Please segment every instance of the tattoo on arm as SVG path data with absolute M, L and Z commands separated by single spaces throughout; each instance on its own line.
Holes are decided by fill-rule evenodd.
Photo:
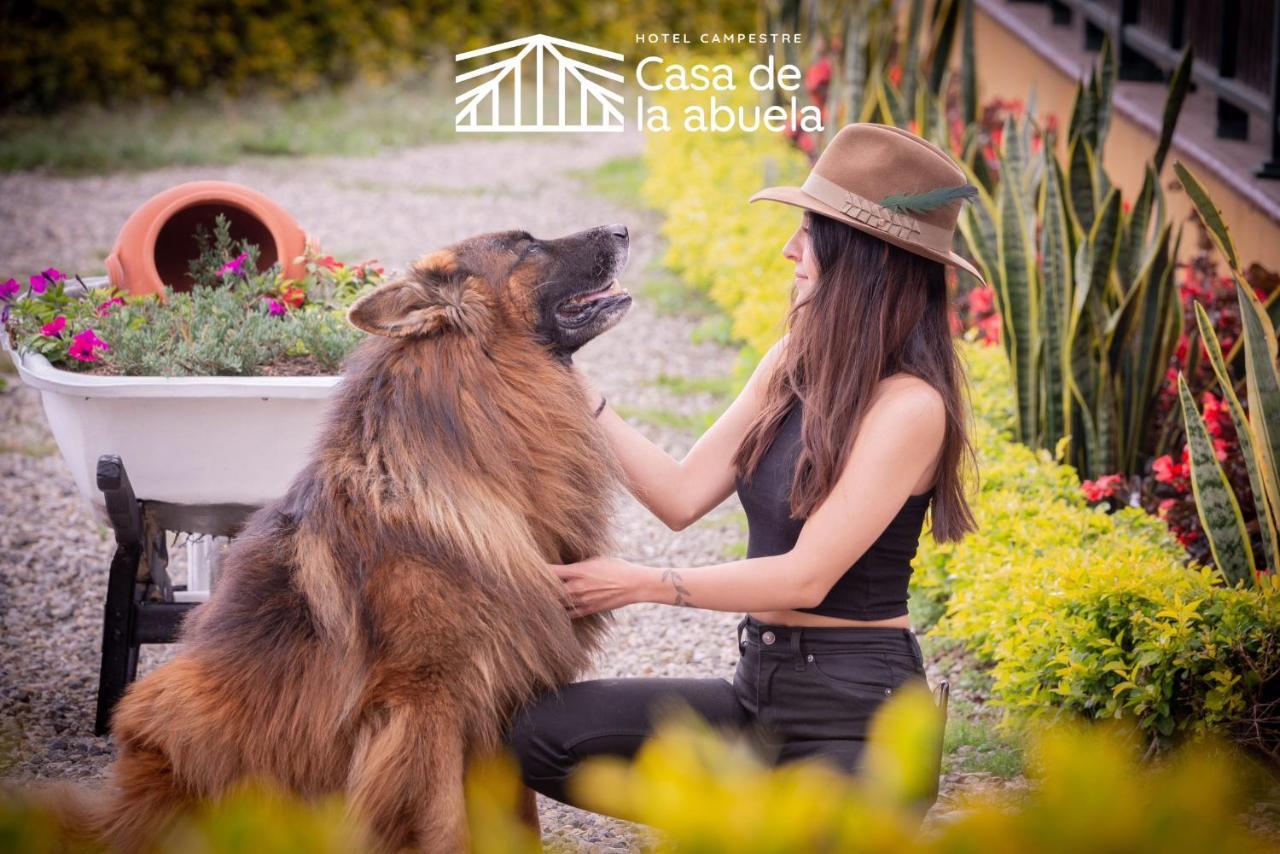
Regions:
M 676 597 L 673 604 L 677 606 L 683 606 L 694 607 L 692 602 L 688 599 L 689 591 L 683 586 L 681 575 L 677 572 L 670 569 L 665 569 L 661 576 L 661 580 L 666 581 L 671 581 Z

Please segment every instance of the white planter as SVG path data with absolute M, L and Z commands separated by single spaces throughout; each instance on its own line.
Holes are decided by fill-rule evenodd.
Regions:
M 23 382 L 40 392 L 50 429 L 83 497 L 105 518 L 105 505 L 95 483 L 98 456 L 111 453 L 121 457 L 137 498 L 181 504 L 263 504 L 281 496 L 306 462 L 323 422 L 328 402 L 340 376 L 261 377 L 124 377 L 87 375 L 58 369 L 37 353 L 25 353 L 21 358 L 4 342 Z M 96 287 L 106 279 L 87 282 Z

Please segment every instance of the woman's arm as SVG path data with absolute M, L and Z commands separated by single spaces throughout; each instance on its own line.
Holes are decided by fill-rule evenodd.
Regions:
M 885 394 L 868 411 L 846 463 L 831 493 L 807 519 L 794 547 L 786 553 L 692 568 L 667 569 L 637 565 L 608 556 L 556 567 L 572 599 L 571 613 L 576 616 L 639 602 L 656 602 L 732 612 L 776 610 L 816 606 L 845 571 L 878 539 L 938 454 L 945 434 L 946 414 L 943 399 L 933 389 L 915 382 Z
M 760 407 L 765 386 L 777 362 L 783 341 L 779 341 L 767 352 L 738 396 L 681 460 L 677 461 L 607 406 L 598 418 L 625 472 L 628 488 L 639 501 L 672 530 L 681 530 L 699 519 L 726 498 L 734 489 L 732 458 Z M 579 370 L 578 375 L 590 402 L 594 405 L 602 396 Z

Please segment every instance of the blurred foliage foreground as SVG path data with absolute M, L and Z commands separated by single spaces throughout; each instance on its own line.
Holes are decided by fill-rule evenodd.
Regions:
M 1155 764 L 1140 761 L 1141 736 L 1126 722 L 1060 723 L 1036 729 L 1029 744 L 1031 790 L 1018 797 L 979 791 L 938 807 L 926 823 L 918 807 L 931 791 L 930 770 L 942 724 L 930 694 L 918 686 L 887 701 L 873 724 L 863 774 L 847 777 L 818 759 L 770 768 L 744 740 L 733 740 L 705 725 L 688 709 L 671 713 L 633 761 L 599 758 L 586 762 L 570 782 L 583 804 L 654 827 L 651 850 L 762 852 L 936 852 L 987 851 L 1263 852 L 1275 845 L 1247 828 L 1236 816 L 1264 775 L 1230 744 L 1211 736 L 1188 743 Z M 262 786 L 248 786 L 185 818 L 169 830 L 156 850 L 191 852 L 347 852 L 365 849 L 359 829 L 345 818 L 340 798 L 304 805 Z M 471 765 L 466 783 L 474 852 L 537 851 L 539 842 L 515 816 L 520 784 L 513 762 L 504 756 Z M 0 799 L 0 851 L 46 852 L 89 849 L 66 845 L 59 835 L 55 818 L 16 791 Z

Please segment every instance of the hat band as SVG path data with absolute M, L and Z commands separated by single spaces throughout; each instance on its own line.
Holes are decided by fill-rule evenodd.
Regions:
M 916 243 L 944 254 L 950 252 L 953 235 L 952 231 L 927 223 L 907 214 L 891 210 L 811 171 L 801 186 L 801 190 L 853 219 L 896 237 Z

